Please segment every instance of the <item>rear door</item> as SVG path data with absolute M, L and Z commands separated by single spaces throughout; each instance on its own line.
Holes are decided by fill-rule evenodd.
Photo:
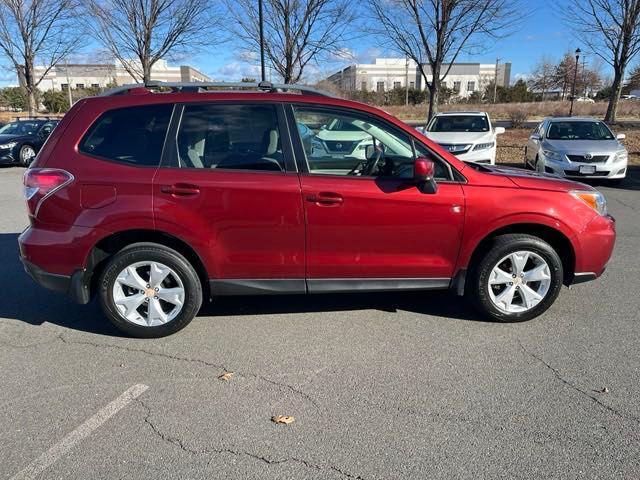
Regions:
M 304 216 L 299 183 L 286 126 L 282 106 L 275 103 L 236 103 L 217 102 L 179 105 L 176 109 L 163 154 L 163 163 L 154 180 L 154 206 L 156 229 L 172 232 L 197 249 L 207 268 L 214 293 L 304 292 Z
M 423 194 L 413 182 L 413 166 L 416 155 L 431 155 L 425 147 L 416 145 L 407 134 L 376 117 L 358 113 L 347 109 L 301 106 L 290 109 L 290 124 L 297 124 L 296 152 L 301 170 L 301 181 L 307 225 L 306 248 L 308 286 L 310 291 L 365 289 L 446 287 L 452 275 L 457 257 L 464 219 L 464 196 L 460 185 L 453 177 L 446 163 L 437 159 L 438 192 L 434 194 Z M 340 146 L 327 144 L 322 133 L 337 120 L 348 127 L 343 130 L 352 133 L 352 138 L 345 134 Z M 377 158 L 376 166 L 371 162 Z

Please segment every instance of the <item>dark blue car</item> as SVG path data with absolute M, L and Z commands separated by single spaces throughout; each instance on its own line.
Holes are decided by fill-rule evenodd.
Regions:
M 0 128 L 0 165 L 19 165 L 28 167 L 34 159 L 40 149 L 59 121 L 50 119 L 26 119 L 12 122 L 5 125 Z

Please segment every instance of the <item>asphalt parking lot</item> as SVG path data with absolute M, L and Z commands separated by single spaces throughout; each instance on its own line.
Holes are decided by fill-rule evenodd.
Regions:
M 618 188 L 600 186 L 618 223 L 618 242 L 609 268 L 600 280 L 563 290 L 556 304 L 542 317 L 523 324 L 504 325 L 484 322 L 460 299 L 445 293 L 350 295 L 224 299 L 208 307 L 181 333 L 159 340 L 136 340 L 121 337 L 103 318 L 96 303 L 81 307 L 32 283 L 18 261 L 17 236 L 28 223 L 21 193 L 21 168 L 3 168 L 0 177 L 0 478 L 138 479 L 220 479 L 581 478 L 638 479 L 640 471 L 640 173 Z M 295 415 L 292 425 L 276 425 L 269 420 L 274 414 Z M 227 382 L 217 379 L 225 371 L 235 372 Z

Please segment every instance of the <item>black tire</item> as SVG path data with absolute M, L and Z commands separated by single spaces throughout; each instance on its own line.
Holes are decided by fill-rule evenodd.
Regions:
M 524 169 L 527 170 L 530 168 L 529 165 L 527 158 L 527 149 L 525 146 L 524 153 Z
M 32 145 L 28 144 L 23 144 L 25 145 L 22 145 L 19 151 L 19 162 L 21 166 L 25 167 L 29 167 L 35 158 L 35 155 L 29 159 L 25 159 L 24 156 L 24 152 L 29 148 L 35 153 L 37 154 L 34 147 Z
M 529 320 L 538 316 L 544 312 L 553 304 L 559 293 L 563 283 L 563 265 L 558 253 L 547 243 L 538 237 L 525 234 L 507 234 L 496 237 L 487 251 L 471 268 L 465 290 L 475 306 L 481 313 L 496 321 L 503 322 L 520 322 Z M 529 251 L 537 254 L 548 264 L 550 273 L 550 283 L 547 293 L 541 301 L 531 309 L 521 312 L 510 313 L 498 308 L 491 299 L 489 292 L 489 277 L 493 269 L 502 258 L 517 251 Z
M 108 319 L 120 330 L 129 335 L 140 338 L 158 338 L 172 334 L 180 330 L 190 323 L 196 315 L 201 307 L 203 295 L 201 282 L 195 270 L 188 260 L 176 251 L 162 245 L 153 243 L 136 243 L 125 248 L 114 255 L 107 264 L 99 279 L 99 297 L 101 306 Z M 128 320 L 118 311 L 113 298 L 113 288 L 116 278 L 126 267 L 135 263 L 146 261 L 158 262 L 167 266 L 179 276 L 184 288 L 184 300 L 182 308 L 175 318 L 161 325 L 153 326 L 142 326 Z

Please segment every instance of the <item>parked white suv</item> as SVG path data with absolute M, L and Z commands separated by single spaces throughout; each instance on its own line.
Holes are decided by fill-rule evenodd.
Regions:
M 460 160 L 484 164 L 495 165 L 497 136 L 506 130 L 502 127 L 492 127 L 489 115 L 485 112 L 446 112 L 436 114 L 425 128 L 419 130 L 427 137 L 458 157 Z

